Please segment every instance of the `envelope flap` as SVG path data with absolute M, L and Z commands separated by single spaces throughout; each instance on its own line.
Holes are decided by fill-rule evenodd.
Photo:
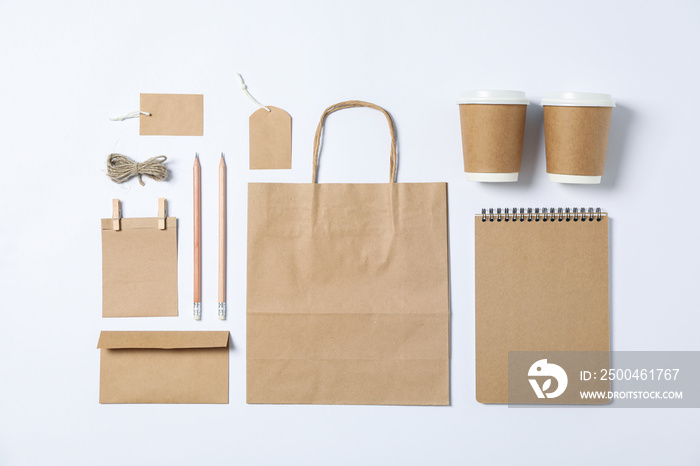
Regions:
M 107 349 L 147 348 L 160 349 L 203 348 L 228 347 L 229 331 L 102 331 L 96 348 Z

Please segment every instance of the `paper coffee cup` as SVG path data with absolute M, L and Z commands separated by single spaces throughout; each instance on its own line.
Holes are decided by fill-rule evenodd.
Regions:
M 612 108 L 616 106 L 610 94 L 574 92 L 555 92 L 546 94 L 542 100 L 544 117 L 545 146 L 547 170 L 550 181 L 563 183 L 594 184 L 600 183 L 604 170 Z
M 521 163 L 526 111 L 529 102 L 524 92 L 518 91 L 493 90 L 489 91 L 464 91 L 458 101 L 460 114 L 464 167 L 468 181 L 497 182 L 512 182 L 517 181 Z

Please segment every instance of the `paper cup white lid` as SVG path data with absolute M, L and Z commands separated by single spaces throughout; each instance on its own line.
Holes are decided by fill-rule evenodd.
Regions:
M 541 105 L 546 106 L 550 106 L 605 107 L 615 107 L 615 103 L 610 94 L 579 92 L 572 92 L 566 91 L 564 92 L 553 92 L 545 94 L 541 101 Z
M 477 90 L 475 91 L 467 91 L 461 92 L 460 97 L 457 102 L 459 104 L 480 104 L 503 105 L 529 105 L 529 101 L 526 97 L 525 92 L 508 90 Z

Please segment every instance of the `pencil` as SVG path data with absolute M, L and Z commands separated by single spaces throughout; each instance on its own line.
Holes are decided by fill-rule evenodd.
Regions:
M 194 243 L 194 299 L 193 316 L 195 320 L 201 320 L 201 168 L 198 156 L 196 153 L 193 168 L 193 219 L 194 229 L 193 233 Z
M 222 152 L 219 167 L 219 271 L 218 312 L 218 316 L 220 320 L 226 320 L 226 166 L 223 153 Z

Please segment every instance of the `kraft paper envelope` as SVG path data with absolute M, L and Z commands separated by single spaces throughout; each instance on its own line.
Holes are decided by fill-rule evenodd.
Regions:
M 396 153 L 392 143 L 390 184 L 316 184 L 317 157 L 314 157 L 314 182 L 309 184 L 249 183 L 247 293 L 247 403 L 445 405 L 449 404 L 449 304 L 447 210 L 447 183 L 395 183 Z M 365 106 L 382 111 L 389 122 L 393 141 L 393 123 L 387 112 L 372 104 L 355 101 L 329 107 L 321 120 L 316 138 L 316 155 L 324 119 L 329 113 L 345 108 Z
M 229 331 L 102 331 L 97 347 L 101 350 L 100 367 L 100 403 L 197 403 L 228 404 L 229 353 L 228 346 Z
M 551 214 L 547 220 L 540 214 L 519 214 L 516 219 L 500 214 L 475 216 L 476 382 L 476 399 L 483 403 L 508 403 L 508 365 L 509 351 L 609 351 L 608 216 L 593 214 L 593 220 L 585 213 L 586 220 L 565 220 L 567 214 Z
M 140 135 L 203 136 L 203 95 L 175 94 L 140 94 L 140 112 L 150 112 L 150 116 L 140 114 Z
M 178 316 L 177 270 L 177 218 L 169 217 L 162 219 L 154 218 L 123 218 L 101 219 L 102 243 L 103 317 Z

